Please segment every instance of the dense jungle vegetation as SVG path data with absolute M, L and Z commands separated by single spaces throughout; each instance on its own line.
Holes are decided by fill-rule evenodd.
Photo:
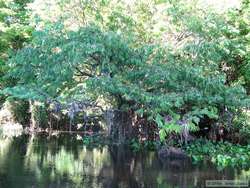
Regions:
M 88 130 L 92 130 L 91 126 L 106 119 L 109 111 L 113 110 L 124 113 L 131 125 L 124 128 L 131 145 L 137 149 L 146 145 L 155 148 L 158 143 L 183 147 L 197 162 L 206 156 L 215 163 L 222 166 L 249 166 L 250 162 L 249 144 L 250 138 L 250 0 L 239 1 L 234 5 L 227 7 L 223 4 L 218 7 L 203 1 L 171 0 L 139 0 L 135 1 L 105 0 L 96 1 L 90 0 L 57 0 L 53 1 L 25 0 L 0 0 L 0 89 L 2 110 L 7 108 L 14 115 L 12 120 L 34 130 L 43 129 L 77 130 L 79 125 L 89 124 Z

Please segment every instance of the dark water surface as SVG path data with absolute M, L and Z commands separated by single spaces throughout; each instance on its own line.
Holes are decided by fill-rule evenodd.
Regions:
M 184 188 L 201 187 L 205 187 L 205 180 L 223 180 L 244 179 L 249 178 L 250 171 L 241 171 L 234 169 L 227 169 L 219 172 L 213 165 L 209 164 L 194 165 L 189 161 L 173 160 L 161 161 L 154 152 L 141 152 L 136 154 L 127 149 L 123 146 L 106 146 L 97 148 L 87 148 L 77 135 L 63 135 L 56 137 L 49 137 L 44 135 L 34 136 L 22 135 L 17 138 L 7 139 L 0 139 L 0 187 L 3 188 L 63 188 L 80 187 L 95 188 L 114 188 L 118 187 L 123 188 L 168 188 L 179 187 Z

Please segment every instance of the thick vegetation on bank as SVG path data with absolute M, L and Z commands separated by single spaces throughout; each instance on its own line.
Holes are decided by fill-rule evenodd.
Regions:
M 96 1 L 79 1 L 57 1 L 57 17 L 44 17 L 44 14 L 30 6 L 29 19 L 34 22 L 32 36 L 29 40 L 30 26 L 25 22 L 28 9 L 23 8 L 28 2 L 21 4 L 15 1 L 0 4 L 6 11 L 9 7 L 12 11 L 14 5 L 19 6 L 15 15 L 0 15 L 1 23 L 8 28 L 4 31 L 0 49 L 1 75 L 0 86 L 3 99 L 19 100 L 28 102 L 36 112 L 31 118 L 41 122 L 50 119 L 51 114 L 61 114 L 59 119 L 64 117 L 70 126 L 70 130 L 83 121 L 89 116 L 103 113 L 109 109 L 116 109 L 126 112 L 132 118 L 132 123 L 138 126 L 142 124 L 153 127 L 154 139 L 169 144 L 179 141 L 183 144 L 196 137 L 205 137 L 211 140 L 226 140 L 234 143 L 249 144 L 250 138 L 249 110 L 250 100 L 250 0 L 243 0 L 239 7 L 219 11 L 212 8 L 203 8 L 198 1 L 155 1 L 157 0 L 129 2 L 112 0 Z M 134 138 L 142 142 L 151 137 L 139 132 Z M 13 23 L 6 23 L 14 18 L 20 24 L 12 29 Z M 211 147 L 220 148 L 223 155 L 225 151 L 219 144 Z M 231 158 L 221 164 L 225 166 L 230 163 Z M 218 161 L 218 155 L 212 157 L 212 161 Z M 196 147 L 201 148 L 198 144 L 194 143 Z M 191 151 L 192 145 L 186 150 Z M 244 167 L 246 161 L 242 159 Z

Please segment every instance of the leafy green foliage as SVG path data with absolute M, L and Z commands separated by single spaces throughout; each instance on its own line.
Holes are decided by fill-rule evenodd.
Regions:
M 34 126 L 38 126 L 37 127 L 46 129 L 48 125 L 49 119 L 47 106 L 44 105 L 44 103 L 39 103 L 41 104 L 32 104 L 30 107 L 30 112 L 32 115 L 33 120 L 36 125 L 32 125 Z
M 205 10 L 198 7 L 195 3 L 191 5 L 189 4 L 185 4 L 185 1 L 172 1 L 172 6 L 167 10 L 172 17 L 172 23 L 174 24 L 175 28 L 180 34 L 178 43 L 182 45 L 177 45 L 181 55 L 183 55 L 192 58 L 192 62 L 198 64 L 203 64 L 210 69 L 214 69 L 218 71 L 226 73 L 226 83 L 229 84 L 239 82 L 241 82 L 248 91 L 249 93 L 249 60 L 250 48 L 249 44 L 250 28 L 250 0 L 243 0 L 240 8 L 231 9 L 225 13 L 218 13 L 211 9 L 209 10 Z
M 48 24 L 40 30 L 34 31 L 32 42 L 16 53 L 8 62 L 8 73 L 4 78 L 8 80 L 16 80 L 17 84 L 4 89 L 1 94 L 10 95 L 27 100 L 36 100 L 44 102 L 55 100 L 66 104 L 72 101 L 91 101 L 99 104 L 100 100 L 120 109 L 135 111 L 142 116 L 148 117 L 148 121 L 155 121 L 159 126 L 162 139 L 172 133 L 180 134 L 185 126 L 190 131 L 196 131 L 198 122 L 205 116 L 217 120 L 222 118 L 222 112 L 226 109 L 231 112 L 235 112 L 250 106 L 250 100 L 247 95 L 248 81 L 249 40 L 248 23 L 249 5 L 248 1 L 244 1 L 240 10 L 233 10 L 225 14 L 219 14 L 213 11 L 208 12 L 184 1 L 154 1 L 148 4 L 143 1 L 139 1 L 131 6 L 121 1 L 80 1 L 85 3 L 78 5 L 83 8 L 76 14 L 81 16 L 82 23 L 73 31 L 68 28 L 64 22 L 60 22 Z M 155 21 L 158 10 L 166 10 L 168 14 L 169 29 L 162 27 L 158 33 L 151 28 L 157 25 Z M 169 39 L 167 47 L 164 43 L 164 31 L 170 31 L 179 34 L 173 39 Z M 61 8 L 68 13 L 73 13 L 66 5 L 70 1 L 62 1 Z M 174 119 L 169 122 L 164 121 L 166 116 L 170 116 Z M 184 127 L 177 122 L 185 120 Z M 165 14 L 161 12 L 161 16 L 165 18 Z
M 234 118 L 233 123 L 233 127 L 231 129 L 231 133 L 232 131 L 235 136 L 236 134 L 237 132 L 238 134 L 238 139 L 237 137 L 238 142 L 242 142 L 245 143 L 250 144 L 250 117 L 249 112 L 240 112 L 239 115 Z
M 162 143 L 159 143 L 155 141 L 146 140 L 144 141 L 140 141 L 137 139 L 134 138 L 130 140 L 129 143 L 130 148 L 135 152 L 141 151 L 145 149 L 147 150 L 151 150 L 153 151 Z
M 11 56 L 11 52 L 15 51 L 23 47 L 23 44 L 28 41 L 32 31 L 32 27 L 29 26 L 28 17 L 28 11 L 26 8 L 27 3 L 32 2 L 29 0 L 20 1 L 16 0 L 0 0 L 0 89 L 1 89 L 7 86 L 12 86 L 15 84 L 15 80 L 4 79 L 4 76 L 8 70 L 8 65 L 7 67 L 6 62 L 9 56 Z M 4 97 L 0 99 L 0 103 L 4 101 Z
M 234 145 L 228 142 L 219 142 L 217 143 L 205 140 L 197 140 L 197 141 L 189 145 L 185 148 L 187 152 L 192 158 L 194 162 L 198 162 L 203 160 L 205 159 L 210 161 L 215 164 L 220 168 L 224 168 L 229 166 L 234 167 L 249 168 L 250 160 L 250 150 L 249 146 Z
M 7 109 L 8 110 L 10 111 L 13 117 L 14 122 L 18 122 L 22 124 L 22 125 L 26 125 L 29 124 L 30 116 L 29 109 L 29 105 L 27 101 L 25 101 L 15 98 L 9 98 L 4 104 Z
M 40 22 L 38 23 L 42 28 L 49 22 L 56 22 L 60 21 L 68 30 L 75 30 L 81 27 L 84 27 L 90 24 L 94 24 L 102 29 L 118 33 L 128 39 L 133 38 L 133 45 L 140 45 L 156 43 L 162 40 L 162 34 L 166 29 L 166 16 L 165 12 L 166 3 L 161 2 L 154 0 L 145 1 L 143 0 L 132 1 L 118 0 L 102 0 L 98 1 L 92 0 L 57 0 L 52 5 L 50 0 L 38 1 L 34 1 L 32 12 L 34 18 L 37 14 L 40 18 Z M 43 5 L 42 6 L 38 6 L 37 2 Z
M 107 139 L 102 135 L 84 135 L 82 138 L 83 144 L 90 148 L 94 147 L 98 147 L 102 148 L 104 146 L 109 144 Z
M 226 85 L 226 81 L 224 73 L 214 72 L 200 65 L 193 65 L 188 59 L 176 57 L 170 50 L 146 45 L 141 48 L 134 48 L 132 44 L 120 36 L 112 32 L 103 32 L 98 27 L 94 26 L 85 27 L 75 32 L 65 32 L 59 23 L 56 27 L 51 27 L 46 30 L 35 32 L 32 44 L 21 50 L 9 61 L 10 71 L 8 76 L 18 80 L 18 84 L 11 88 L 6 88 L 3 92 L 20 98 L 44 101 L 51 99 L 70 101 L 76 99 L 76 95 L 81 100 L 97 100 L 98 93 L 115 98 L 119 108 L 138 110 L 143 108 L 143 114 L 155 120 L 161 128 L 165 127 L 165 130 L 181 132 L 176 125 L 176 121 L 186 119 L 190 130 L 196 130 L 194 125 L 198 123 L 200 118 L 206 115 L 212 118 L 218 118 L 217 109 L 225 107 L 232 109 L 237 109 L 249 106 L 249 100 L 243 87 L 236 84 L 230 86 Z M 174 123 L 162 126 L 155 118 L 174 113 L 177 117 Z

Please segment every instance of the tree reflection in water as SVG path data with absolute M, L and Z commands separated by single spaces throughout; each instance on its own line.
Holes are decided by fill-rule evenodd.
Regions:
M 213 166 L 208 164 L 197 166 L 192 165 L 190 161 L 182 160 L 174 160 L 162 161 L 158 159 L 156 154 L 152 152 L 133 153 L 125 146 L 107 146 L 100 148 L 88 148 L 82 145 L 82 142 L 78 140 L 73 135 L 61 135 L 58 137 L 48 137 L 44 135 L 36 136 L 30 136 L 24 135 L 17 138 L 0 139 L 0 187 L 49 187 L 53 188 L 70 187 L 97 187 L 114 188 L 119 187 L 123 188 L 127 187 L 131 188 L 148 187 L 204 187 L 206 179 L 230 179 L 245 177 L 249 174 L 249 171 L 243 171 L 243 175 L 230 169 L 219 171 Z

